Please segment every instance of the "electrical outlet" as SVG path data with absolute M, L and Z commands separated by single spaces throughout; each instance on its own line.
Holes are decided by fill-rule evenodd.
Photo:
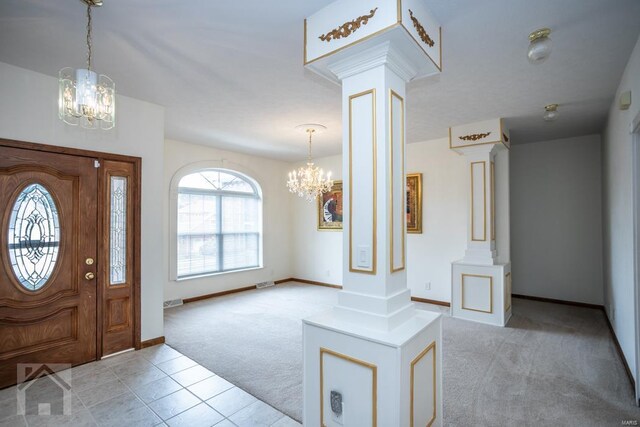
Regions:
M 426 282 L 425 285 L 425 290 L 431 290 L 431 282 Z

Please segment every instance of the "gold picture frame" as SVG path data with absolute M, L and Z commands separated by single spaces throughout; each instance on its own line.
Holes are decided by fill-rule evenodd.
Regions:
M 329 192 L 324 193 L 318 198 L 317 213 L 317 227 L 318 231 L 342 231 L 343 227 L 343 213 L 342 209 L 343 186 L 342 181 L 334 181 L 332 188 Z
M 406 175 L 406 186 L 407 198 L 406 213 L 407 217 L 406 226 L 407 233 L 416 234 L 422 234 L 422 173 L 414 173 Z

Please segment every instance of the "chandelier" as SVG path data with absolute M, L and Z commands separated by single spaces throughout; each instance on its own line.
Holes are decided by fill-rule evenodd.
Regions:
M 59 116 L 61 120 L 70 125 L 76 125 L 80 124 L 83 128 L 92 129 L 100 128 L 106 130 L 113 128 L 115 124 L 115 83 L 108 77 L 97 73 L 91 69 L 92 44 L 91 46 L 91 8 L 102 6 L 102 0 L 81 0 L 87 7 L 87 34 L 86 38 L 87 48 L 87 68 L 74 70 L 70 66 L 59 71 Z
M 325 129 L 325 126 L 315 124 L 299 125 L 297 128 L 305 131 L 309 136 L 309 141 L 308 158 L 306 167 L 301 167 L 296 170 L 290 171 L 287 186 L 290 192 L 294 193 L 310 202 L 314 201 L 322 194 L 331 190 L 333 183 L 331 179 L 331 172 L 327 173 L 325 178 L 324 172 L 321 168 L 314 166 L 311 155 L 312 135 Z

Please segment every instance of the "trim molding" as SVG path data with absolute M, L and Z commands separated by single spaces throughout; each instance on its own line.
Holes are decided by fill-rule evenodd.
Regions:
M 372 401 L 372 427 L 377 427 L 377 366 L 374 364 L 322 347 L 320 347 L 320 426 L 325 427 L 324 418 L 324 356 L 327 355 L 332 356 L 357 365 L 370 369 L 372 374 L 372 391 L 371 395 Z
M 512 298 L 517 298 L 536 301 L 543 302 L 552 303 L 582 307 L 587 308 L 597 309 L 604 310 L 604 306 L 600 305 L 580 302 L 561 300 L 541 297 L 524 295 L 516 294 L 512 294 Z
M 183 304 L 191 303 L 194 302 L 206 299 L 217 297 L 240 292 L 256 289 L 256 285 L 244 287 L 219 292 L 183 299 Z
M 418 297 L 413 297 L 412 295 L 411 300 L 414 302 L 426 303 L 436 305 L 447 307 L 450 307 L 450 303 L 444 301 L 434 300 Z
M 338 289 L 342 289 L 342 285 L 336 285 L 323 282 L 315 281 L 304 279 L 295 278 L 291 278 L 286 280 L 287 281 L 293 281 L 306 284 L 320 286 Z
M 414 419 L 415 403 L 414 397 L 415 381 L 415 367 L 422 358 L 431 351 L 433 352 L 432 372 L 433 408 L 432 416 L 426 425 L 428 427 L 432 426 L 437 416 L 437 379 L 436 360 L 437 356 L 436 349 L 436 343 L 434 340 L 430 345 L 423 350 L 417 357 L 412 360 L 411 365 L 410 388 L 410 427 L 414 427 L 415 425 Z
M 152 339 L 146 340 L 141 342 L 140 347 L 141 349 L 153 346 L 160 344 L 164 344 L 165 342 L 165 338 L 164 336 L 160 336 Z
M 605 320 L 610 332 L 619 357 L 622 363 L 634 392 L 635 394 L 635 381 L 631 371 L 609 318 L 603 305 L 553 299 L 540 297 L 512 294 L 512 297 L 528 300 L 574 306 L 599 310 L 603 313 Z

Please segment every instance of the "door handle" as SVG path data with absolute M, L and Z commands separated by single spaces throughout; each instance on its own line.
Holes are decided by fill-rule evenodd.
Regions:
M 95 276 L 94 273 L 90 272 L 88 272 L 85 274 L 85 278 L 86 280 L 90 280 L 94 279 Z

